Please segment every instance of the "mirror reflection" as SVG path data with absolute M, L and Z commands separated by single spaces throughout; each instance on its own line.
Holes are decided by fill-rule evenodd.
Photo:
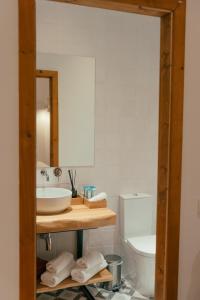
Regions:
M 122 298 L 135 298 L 135 289 L 140 298 L 153 299 L 155 282 L 157 191 L 159 107 L 160 22 L 158 18 L 78 6 L 38 0 L 37 9 L 37 74 L 39 78 L 38 90 L 41 84 L 46 85 L 43 101 L 38 101 L 39 110 L 45 110 L 50 130 L 46 130 L 49 148 L 45 160 L 38 146 L 38 162 L 52 165 L 55 161 L 58 166 L 64 166 L 68 168 L 48 168 L 37 172 L 37 221 L 38 234 L 44 228 L 47 235 L 37 238 L 37 256 L 43 260 L 60 259 L 59 254 L 66 251 L 76 258 L 81 258 L 85 252 L 90 254 L 93 250 L 105 255 L 109 263 L 111 253 L 117 260 L 116 265 L 122 266 L 124 274 L 120 270 L 117 282 L 113 282 L 110 270 L 103 270 L 110 281 L 110 285 L 103 285 L 103 292 L 120 290 L 122 275 L 130 279 L 129 295 L 122 291 Z M 53 285 L 60 298 L 59 288 L 70 288 L 77 280 L 71 271 Z M 51 287 L 45 275 L 50 275 L 43 270 L 36 292 L 49 291 Z M 95 273 L 90 274 L 91 283 L 103 281 L 102 274 L 98 275 L 99 269 L 95 269 Z M 94 120 L 95 122 L 95 165 L 94 162 Z M 48 84 L 40 80 L 48 76 Z M 45 141 L 46 137 L 41 136 L 40 140 Z M 83 279 L 83 283 L 87 282 L 88 277 Z M 71 196 L 70 208 L 68 200 Z M 74 297 L 79 299 L 80 294 Z
M 52 54 L 38 53 L 37 58 L 37 101 L 37 167 L 60 166 L 92 166 L 94 163 L 94 119 L 95 97 L 95 59 L 92 57 L 84 57 Z

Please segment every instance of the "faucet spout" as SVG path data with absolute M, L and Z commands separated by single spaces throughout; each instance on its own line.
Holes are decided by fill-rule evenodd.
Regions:
M 45 240 L 46 247 L 46 251 L 51 251 L 52 249 L 52 241 L 51 234 L 49 233 L 43 233 L 45 234 L 40 234 L 40 238 Z
M 46 177 L 46 181 L 49 182 L 49 176 L 47 170 L 41 170 L 40 174 L 41 172 L 41 175 Z

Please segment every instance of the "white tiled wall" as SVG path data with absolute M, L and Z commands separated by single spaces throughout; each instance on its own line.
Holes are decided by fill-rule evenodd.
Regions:
M 95 166 L 88 168 L 77 168 L 78 174 L 78 181 L 80 185 L 89 183 L 97 185 L 98 191 L 106 191 L 109 197 L 109 206 L 118 213 L 119 194 L 139 191 L 154 194 L 156 203 L 157 146 L 159 69 L 159 18 L 116 12 L 39 0 L 37 4 L 37 48 L 38 52 L 58 53 L 85 56 L 93 56 L 96 60 L 96 101 L 95 124 Z M 119 232 L 117 227 L 106 228 L 86 231 L 85 248 L 100 248 L 104 253 L 119 251 Z M 66 233 L 55 236 L 54 254 L 63 248 L 75 249 L 74 233 Z M 66 187 L 67 171 L 65 168 L 61 181 Z M 39 251 L 45 256 L 43 243 L 41 240 L 38 244 Z M 45 184 L 38 173 L 38 185 Z M 52 174 L 50 184 L 58 184 Z M 155 220 L 155 206 L 153 212 Z M 152 229 L 156 227 L 154 222 Z

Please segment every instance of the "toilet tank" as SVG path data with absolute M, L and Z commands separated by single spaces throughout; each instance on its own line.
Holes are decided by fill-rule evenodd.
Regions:
M 132 237 L 148 235 L 152 234 L 153 209 L 153 198 L 151 195 L 143 193 L 134 193 L 132 194 L 128 194 L 120 195 L 120 229 L 121 237 L 124 241 Z

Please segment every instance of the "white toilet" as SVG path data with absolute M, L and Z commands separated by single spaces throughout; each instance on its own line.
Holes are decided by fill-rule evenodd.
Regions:
M 153 206 L 153 200 L 151 195 L 140 193 L 136 193 L 134 194 L 126 194 L 120 196 L 120 224 L 121 238 L 125 243 L 125 245 L 129 248 L 129 252 L 131 251 L 133 257 L 132 257 L 135 262 L 136 284 L 136 290 L 142 295 L 149 298 L 154 297 L 155 273 L 155 264 L 156 242 L 156 236 L 152 234 L 152 226 L 153 216 L 152 212 Z

